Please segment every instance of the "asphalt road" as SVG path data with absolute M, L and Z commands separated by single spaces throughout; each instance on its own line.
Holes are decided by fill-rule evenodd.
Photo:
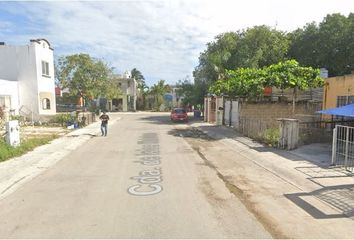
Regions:
M 122 114 L 120 121 L 110 121 L 107 137 L 94 137 L 55 165 L 24 185 L 15 192 L 0 201 L 0 238 L 270 238 L 271 236 L 256 219 L 228 189 L 216 173 L 188 144 L 177 129 L 187 128 L 186 124 L 170 122 L 168 114 Z

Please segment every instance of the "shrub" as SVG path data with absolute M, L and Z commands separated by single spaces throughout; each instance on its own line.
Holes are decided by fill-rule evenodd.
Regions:
M 66 126 L 67 124 L 67 123 L 71 122 L 71 123 L 75 122 L 75 118 L 69 114 L 65 114 L 61 113 L 63 114 L 58 114 L 50 121 L 54 123 L 58 123 L 62 126 Z
M 3 119 L 5 117 L 5 113 L 2 107 L 0 107 L 0 119 Z
M 10 118 L 10 120 L 18 120 L 19 122 L 24 121 L 24 117 L 19 115 L 11 115 Z
M 271 145 L 272 146 L 277 146 L 279 141 L 280 136 L 280 132 L 279 128 L 267 128 L 263 133 L 263 141 L 267 144 Z

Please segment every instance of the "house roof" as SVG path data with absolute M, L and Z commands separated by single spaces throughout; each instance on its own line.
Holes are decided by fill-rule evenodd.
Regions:
M 350 104 L 348 105 L 342 106 L 342 107 L 327 109 L 321 111 L 317 111 L 317 113 L 320 113 L 328 115 L 334 115 L 350 117 L 354 117 L 354 104 Z
M 30 42 L 35 42 L 40 43 L 40 41 L 44 41 L 48 44 L 49 48 L 49 49 L 54 50 L 51 46 L 48 40 L 47 40 L 43 38 L 39 39 L 31 39 Z

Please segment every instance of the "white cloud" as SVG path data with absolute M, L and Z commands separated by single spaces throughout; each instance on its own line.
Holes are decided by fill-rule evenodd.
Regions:
M 337 12 L 347 15 L 354 7 L 353 0 L 301 0 L 295 1 L 273 0 L 249 0 L 245 1 L 227 0 L 204 1 L 200 0 L 186 0 L 174 1 L 170 0 L 152 1 L 118 1 L 98 2 L 90 1 L 80 2 L 76 1 L 52 2 L 22 2 L 13 7 L 8 3 L 8 11 L 21 16 L 28 16 L 32 34 L 27 33 L 18 39 L 40 37 L 46 37 L 52 44 L 57 55 L 85 52 L 89 53 L 93 56 L 103 58 L 108 61 L 121 72 L 135 67 L 141 71 L 147 79 L 149 85 L 160 79 L 164 79 L 171 83 L 191 74 L 198 61 L 199 53 L 204 50 L 205 44 L 213 39 L 217 34 L 227 31 L 234 31 L 262 24 L 274 26 L 281 30 L 290 31 L 302 26 L 311 21 L 321 21 L 326 14 Z M 6 22 L 0 22 L 0 26 L 9 27 Z
M 13 26 L 13 24 L 11 22 L 7 21 L 0 21 L 0 29 L 3 31 L 9 31 Z

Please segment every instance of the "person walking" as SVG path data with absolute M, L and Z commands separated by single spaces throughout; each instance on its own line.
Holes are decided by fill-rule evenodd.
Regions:
M 107 128 L 109 117 L 106 113 L 107 112 L 103 112 L 103 113 L 99 118 L 101 121 L 101 131 L 102 135 L 100 136 L 107 136 Z

